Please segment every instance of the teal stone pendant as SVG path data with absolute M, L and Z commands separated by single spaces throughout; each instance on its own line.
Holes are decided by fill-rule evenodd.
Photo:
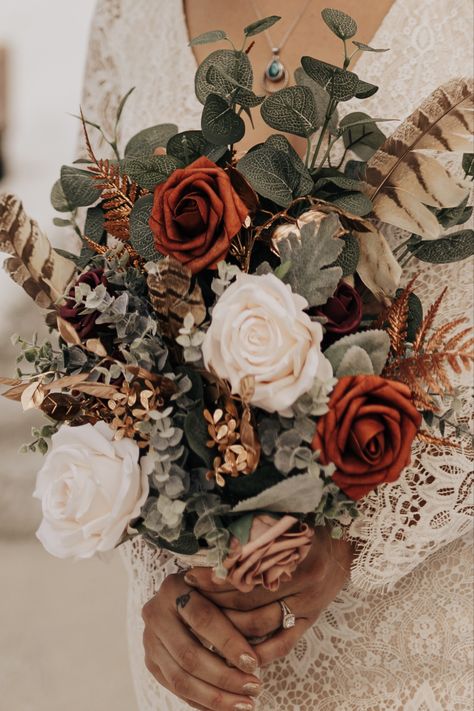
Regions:
M 281 61 L 276 47 L 273 51 L 273 55 L 265 70 L 263 82 L 263 87 L 267 93 L 272 93 L 286 86 L 288 82 L 288 76 L 287 71 L 284 65 Z

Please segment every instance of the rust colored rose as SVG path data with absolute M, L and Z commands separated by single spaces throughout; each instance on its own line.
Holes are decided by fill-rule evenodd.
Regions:
M 251 592 L 258 584 L 271 591 L 277 591 L 281 582 L 289 581 L 298 564 L 303 561 L 309 552 L 314 534 L 313 530 L 305 524 L 301 524 L 294 516 L 286 515 L 277 519 L 267 514 L 259 514 L 253 518 L 249 540 L 243 547 L 234 537 L 231 543 L 231 551 L 223 564 L 229 572 L 225 582 L 230 582 L 236 589 L 242 592 Z
M 81 339 L 96 335 L 96 321 L 101 312 L 98 311 L 86 312 L 83 304 L 76 304 L 74 297 L 76 286 L 82 283 L 86 283 L 93 289 L 102 284 L 107 287 L 108 283 L 102 268 L 96 268 L 83 273 L 76 281 L 74 286 L 70 289 L 66 301 L 60 308 L 59 315 L 73 326 Z
M 323 305 L 314 310 L 316 315 L 326 317 L 327 321 L 324 325 L 326 332 L 325 342 L 333 342 L 338 337 L 352 333 L 357 330 L 362 318 L 362 301 L 357 291 L 351 286 L 345 282 L 341 281 L 332 297 Z
M 234 189 L 226 172 L 206 157 L 201 157 L 185 168 L 175 170 L 166 181 L 155 188 L 153 206 L 149 222 L 157 251 L 170 256 L 187 266 L 194 274 L 206 268 L 215 268 L 218 262 L 226 257 L 232 239 L 239 231 L 249 211 Z
M 329 403 L 329 411 L 319 419 L 312 443 L 313 449 L 321 452 L 320 459 L 323 464 L 334 463 L 336 467 L 333 477 L 336 484 L 352 499 L 358 500 L 380 484 L 395 481 L 410 461 L 412 443 L 421 423 L 421 416 L 412 403 L 410 390 L 406 385 L 374 375 L 360 375 L 341 378 L 333 390 Z

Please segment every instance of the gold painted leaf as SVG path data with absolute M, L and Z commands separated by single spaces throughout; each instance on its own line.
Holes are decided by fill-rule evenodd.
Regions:
M 373 203 L 373 214 L 382 221 L 415 233 L 426 239 L 437 238 L 440 233 L 440 226 L 435 216 L 426 206 L 445 208 L 457 206 L 468 194 L 468 184 L 452 176 L 430 152 L 472 151 L 473 117 L 474 104 L 473 97 L 474 83 L 472 79 L 456 78 L 436 89 L 398 128 L 376 152 L 368 162 L 367 167 L 365 191 Z
M 69 345 L 81 345 L 81 340 L 74 327 L 67 321 L 59 316 L 57 316 L 57 325 L 59 333 L 63 340 Z

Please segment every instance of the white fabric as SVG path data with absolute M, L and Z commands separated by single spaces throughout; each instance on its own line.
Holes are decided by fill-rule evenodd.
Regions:
M 472 708 L 472 562 L 470 558 L 472 499 L 471 453 L 465 445 L 457 451 L 416 444 L 412 464 L 397 483 L 383 487 L 366 499 L 362 516 L 349 531 L 360 547 L 350 583 L 287 657 L 263 671 L 264 689 L 257 708 L 269 711 L 463 711 Z M 201 108 L 193 94 L 194 57 L 189 47 L 181 0 L 99 0 L 93 24 L 83 103 L 84 115 L 109 129 L 118 100 L 132 85 L 137 87 L 124 113 L 121 134 L 126 139 L 145 126 L 178 119 L 180 130 L 199 127 Z M 373 116 L 403 119 L 436 87 L 452 77 L 468 73 L 472 67 L 472 7 L 469 0 L 397 0 L 371 43 L 376 47 L 391 47 L 391 51 L 381 55 L 363 54 L 355 68 L 362 78 L 382 86 L 380 92 L 366 102 L 350 102 L 343 109 L 368 111 Z M 155 552 L 140 540 L 121 549 L 130 575 L 129 621 L 130 649 L 140 711 L 179 711 L 188 707 L 161 688 L 143 666 L 141 607 L 156 592 L 165 576 L 176 569 L 172 557 Z M 472 311 L 471 267 L 466 263 L 438 267 L 424 266 L 416 289 L 426 304 L 432 301 L 446 283 L 451 288 L 441 314 L 444 321 Z M 388 231 L 393 245 L 401 235 Z

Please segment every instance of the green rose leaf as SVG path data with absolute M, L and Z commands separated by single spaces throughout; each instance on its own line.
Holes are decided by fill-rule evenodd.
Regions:
M 50 196 L 50 200 L 53 208 L 59 212 L 71 212 L 73 208 L 72 208 L 67 199 L 65 194 L 61 183 L 61 179 L 58 179 L 54 184 L 51 190 Z
M 94 178 L 91 172 L 68 166 L 62 166 L 61 171 L 61 185 L 66 199 L 70 206 L 74 209 L 79 207 L 88 206 L 97 201 L 100 197 L 102 191 L 97 186 L 97 182 Z
M 205 58 L 198 68 L 195 77 L 195 89 L 196 95 L 199 101 L 204 105 L 209 94 L 219 94 L 224 98 L 228 92 L 223 93 L 208 80 L 208 74 L 210 67 L 219 68 L 244 88 L 250 91 L 252 90 L 253 76 L 252 68 L 248 57 L 244 52 L 232 50 L 216 50 Z
M 149 194 L 143 196 L 136 201 L 130 214 L 130 242 L 132 246 L 138 253 L 142 257 L 147 261 L 155 261 L 162 259 L 163 255 L 155 250 L 153 234 L 149 226 L 149 220 L 153 203 L 153 195 Z
M 464 153 L 462 159 L 462 167 L 466 175 L 471 177 L 474 176 L 474 153 Z
M 227 38 L 226 32 L 222 30 L 214 30 L 212 31 L 208 31 L 201 34 L 192 39 L 189 43 L 188 46 L 202 45 L 217 42 Z
M 342 338 L 328 348 L 324 353 L 333 367 L 334 373 L 336 377 L 342 377 L 342 373 L 338 372 L 340 367 L 349 368 L 350 364 L 348 358 L 343 365 L 344 356 L 351 348 L 356 347 L 363 350 L 368 356 L 370 360 L 372 369 L 371 373 L 380 374 L 384 368 L 388 355 L 390 347 L 390 339 L 387 333 L 382 330 L 370 330 L 349 335 Z M 358 352 L 352 351 L 354 359 L 359 356 Z
M 201 126 L 204 138 L 211 143 L 218 145 L 228 145 L 240 141 L 244 135 L 245 131 L 245 126 L 241 117 L 237 115 L 227 101 L 217 94 L 209 94 L 202 113 Z
M 377 49 L 379 48 L 374 48 L 362 42 L 356 41 L 353 40 L 352 42 L 359 50 L 363 51 L 381 53 L 379 52 L 384 52 L 389 51 L 389 48 Z
M 244 33 L 246 37 L 251 37 L 256 35 L 268 29 L 282 18 L 279 16 L 273 15 L 258 20 L 250 24 L 244 28 Z
M 407 243 L 407 249 L 418 259 L 425 262 L 440 264 L 450 263 L 460 261 L 470 257 L 474 254 L 474 230 L 470 229 L 466 229 L 432 240 L 420 240 Z
M 358 77 L 355 73 L 313 58 L 305 55 L 301 60 L 303 68 L 307 75 L 321 86 L 337 101 L 348 101 L 356 95 L 360 81 Z
M 368 114 L 361 112 L 353 112 L 343 117 L 339 125 L 340 130 L 343 131 L 343 139 L 345 147 L 351 150 L 364 161 L 368 161 L 375 152 L 386 140 L 386 136 L 378 127 Z
M 153 154 L 155 149 L 159 147 L 166 147 L 170 138 L 177 133 L 177 128 L 176 124 L 166 123 L 147 128 L 141 131 L 130 139 L 126 145 L 124 153 L 126 157 L 133 156 L 149 156 Z
M 306 86 L 296 86 L 285 88 L 272 94 L 265 99 L 260 109 L 262 117 L 269 126 L 275 129 L 303 137 L 308 137 L 315 131 L 318 124 L 316 107 L 311 90 Z
M 165 181 L 177 168 L 182 167 L 181 161 L 177 158 L 171 155 L 161 155 L 159 156 L 152 155 L 148 156 L 133 156 L 127 157 L 121 161 L 121 171 L 127 175 L 140 186 L 149 190 L 153 190 L 159 184 Z
M 342 209 L 354 215 L 360 216 L 364 216 L 370 213 L 373 207 L 371 200 L 364 194 L 360 192 L 347 192 L 334 199 L 331 199 L 332 204 L 336 205 Z
M 344 248 L 344 241 L 334 236 L 340 227 L 339 218 L 334 214 L 330 214 L 319 223 L 311 222 L 302 226 L 300 240 L 296 235 L 291 234 L 279 242 L 280 259 L 282 263 L 289 261 L 291 265 L 283 280 L 291 285 L 293 291 L 304 297 L 308 302 L 310 306 L 317 306 L 326 303 L 327 299 L 333 294 L 342 276 L 342 268 L 334 264 Z
M 343 40 L 351 39 L 357 32 L 357 24 L 353 18 L 341 11 L 336 9 L 327 8 L 322 10 L 321 14 L 322 18 L 326 24 L 336 36 Z

